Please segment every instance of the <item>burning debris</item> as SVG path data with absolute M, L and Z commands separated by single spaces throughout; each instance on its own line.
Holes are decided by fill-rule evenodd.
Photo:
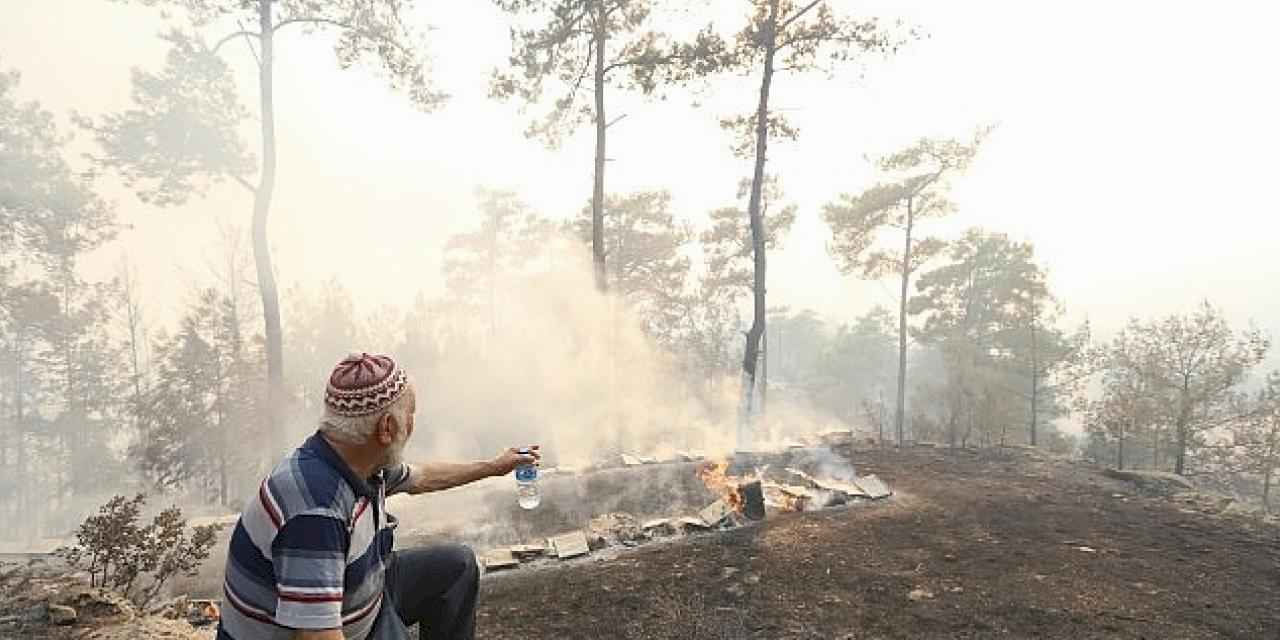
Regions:
M 632 512 L 614 511 L 595 516 L 579 515 L 586 521 L 582 528 L 551 536 L 542 543 L 505 545 L 487 552 L 480 558 L 487 571 L 515 568 L 526 564 L 584 557 L 603 550 L 637 546 L 660 539 L 731 529 L 765 519 L 768 513 L 813 511 L 861 501 L 879 500 L 893 494 L 886 484 L 874 475 L 858 476 L 847 462 L 822 449 L 790 448 L 780 452 L 741 454 L 726 460 L 687 462 L 698 454 L 679 451 L 673 460 L 657 462 L 652 458 L 629 454 L 618 454 L 619 468 L 588 470 L 584 475 L 562 480 L 571 483 L 561 495 L 589 501 L 592 493 L 607 496 L 610 504 L 629 504 Z M 635 485 L 635 473 L 662 479 L 652 486 L 661 488 L 638 501 L 632 494 L 598 493 L 603 490 L 619 491 Z M 653 514 L 670 509 L 697 509 L 696 514 L 676 515 L 639 520 L 633 513 Z M 691 479 L 695 487 L 700 483 L 714 499 L 698 510 L 696 501 L 704 494 L 700 488 L 690 488 L 681 478 Z M 563 523 L 570 512 L 545 514 Z
M 707 529 L 714 527 L 725 521 L 735 510 L 733 506 L 724 499 L 719 499 L 706 507 L 700 512 L 698 516 Z

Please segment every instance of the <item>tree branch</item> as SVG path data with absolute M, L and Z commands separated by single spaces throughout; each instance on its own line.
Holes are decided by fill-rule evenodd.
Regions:
M 643 56 L 634 58 L 620 60 L 607 64 L 604 68 L 604 74 L 608 74 L 611 71 L 616 69 L 640 64 L 649 63 L 659 66 L 669 64 L 681 57 L 673 54 L 653 59 L 647 59 Z
M 252 194 L 256 195 L 257 189 L 243 177 L 237 174 L 233 174 L 231 177 L 237 182 L 245 188 Z
M 389 38 L 384 35 L 361 29 L 348 22 L 322 17 L 298 17 L 284 20 L 276 24 L 272 30 L 273 35 L 283 27 L 293 24 L 315 24 L 336 27 L 350 31 L 360 36 L 393 46 L 402 53 L 410 53 L 403 44 L 393 38 Z M 432 26 L 427 29 L 432 30 Z
M 228 42 L 238 37 L 243 36 L 247 39 L 250 37 L 261 38 L 261 34 L 255 32 L 244 30 L 240 30 L 229 34 L 220 39 L 213 47 L 211 51 L 215 56 L 221 47 Z
M 813 1 L 793 15 L 785 19 L 778 27 L 779 32 L 783 31 L 795 21 L 819 4 L 822 0 L 813 0 Z

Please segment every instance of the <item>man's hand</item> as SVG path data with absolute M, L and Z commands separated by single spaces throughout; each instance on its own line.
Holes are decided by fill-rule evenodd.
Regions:
M 399 490 L 412 494 L 418 494 L 444 490 L 472 483 L 489 477 L 506 475 L 522 464 L 537 464 L 541 457 L 538 444 L 528 447 L 530 454 L 521 454 L 517 448 L 507 449 L 492 459 L 466 463 L 434 462 L 410 464 L 409 477 Z
M 498 454 L 492 462 L 494 468 L 493 475 L 498 476 L 509 474 L 518 466 L 526 464 L 536 464 L 541 460 L 540 445 L 532 445 L 527 447 L 528 453 L 521 453 L 519 448 L 509 448 Z

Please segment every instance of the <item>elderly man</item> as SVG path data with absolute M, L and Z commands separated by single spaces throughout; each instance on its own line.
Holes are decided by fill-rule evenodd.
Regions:
M 473 638 L 479 574 L 473 553 L 463 545 L 447 545 L 392 551 L 396 519 L 385 511 L 384 497 L 397 493 L 420 494 L 464 485 L 487 477 L 505 475 L 519 465 L 538 461 L 536 445 L 529 456 L 511 448 L 491 460 L 466 463 L 404 463 L 400 457 L 414 429 L 415 393 L 407 375 L 388 355 L 353 354 L 336 365 L 325 389 L 325 412 L 318 431 L 273 470 L 244 508 L 232 535 L 225 572 L 225 600 L 217 638 L 232 640 L 298 639 L 357 640 L 407 637 L 407 627 L 421 623 L 421 637 L 433 640 Z

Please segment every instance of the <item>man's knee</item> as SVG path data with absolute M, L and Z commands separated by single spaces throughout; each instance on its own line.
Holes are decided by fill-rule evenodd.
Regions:
M 443 560 L 451 570 L 450 574 L 457 575 L 459 580 L 478 581 L 479 571 L 475 553 L 469 546 L 461 544 L 451 544 L 442 549 Z

